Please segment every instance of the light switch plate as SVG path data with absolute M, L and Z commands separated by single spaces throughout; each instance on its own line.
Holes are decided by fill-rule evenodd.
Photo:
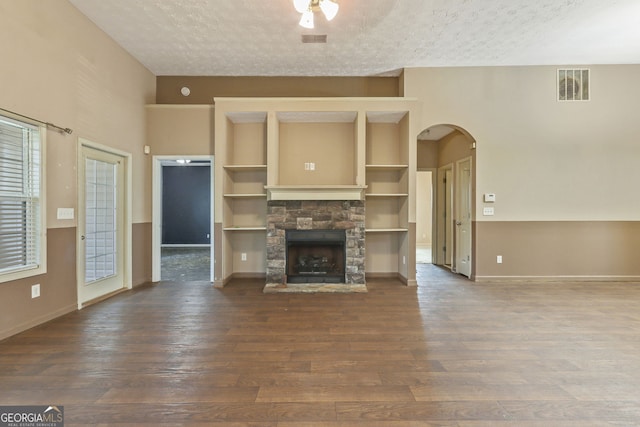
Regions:
M 70 220 L 74 219 L 74 208 L 58 208 L 57 211 L 57 219 L 68 220 Z
M 491 203 L 495 202 L 496 200 L 496 194 L 494 193 L 485 193 L 484 196 L 484 202 Z
M 492 207 L 484 207 L 483 210 L 483 215 L 486 216 L 490 216 L 494 215 L 494 208 Z

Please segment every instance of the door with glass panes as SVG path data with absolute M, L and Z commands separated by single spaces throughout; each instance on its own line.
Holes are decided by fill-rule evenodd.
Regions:
M 124 216 L 125 194 L 124 188 L 125 174 L 125 157 L 83 145 L 81 149 L 80 173 L 81 179 L 79 215 L 79 232 L 81 241 L 79 247 L 79 305 L 121 289 L 125 287 L 124 272 Z

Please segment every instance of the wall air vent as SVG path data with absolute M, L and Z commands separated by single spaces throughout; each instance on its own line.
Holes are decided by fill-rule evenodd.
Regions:
M 557 89 L 558 101 L 588 101 L 590 98 L 590 69 L 558 69 L 557 78 Z
M 327 36 L 326 34 L 322 35 L 306 34 L 301 35 L 302 43 L 326 43 L 327 41 Z

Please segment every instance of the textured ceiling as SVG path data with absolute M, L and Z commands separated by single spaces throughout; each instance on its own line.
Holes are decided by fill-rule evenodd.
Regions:
M 326 22 L 322 14 L 316 14 L 316 29 L 307 31 L 298 25 L 299 15 L 288 0 L 69 0 L 80 10 L 156 75 L 247 76 L 353 76 L 396 75 L 400 69 L 409 67 L 474 66 L 640 63 L 640 0 L 339 0 L 340 10 L 334 21 Z M 301 34 L 327 34 L 327 44 L 302 44 Z

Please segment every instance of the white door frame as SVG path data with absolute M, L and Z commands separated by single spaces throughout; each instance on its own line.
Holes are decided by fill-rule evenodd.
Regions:
M 435 261 L 437 265 L 448 266 L 446 263 L 446 257 L 442 247 L 447 247 L 447 253 L 452 253 L 455 240 L 446 234 L 445 203 L 449 206 L 451 218 L 453 215 L 453 190 L 450 200 L 445 200 L 446 190 L 447 185 L 454 185 L 450 182 L 445 184 L 444 181 L 448 171 L 453 179 L 453 163 L 450 163 L 438 168 L 436 189 L 436 224 L 437 230 L 436 237 L 437 247 L 433 248 L 435 255 Z M 452 267 L 455 260 L 452 256 Z M 449 240 L 449 245 L 446 244 Z
M 431 264 L 437 264 L 437 256 L 435 249 L 438 244 L 438 223 L 437 219 L 438 195 L 439 191 L 437 183 L 438 183 L 438 168 L 418 168 L 416 172 L 431 172 L 431 198 L 432 196 L 431 205 L 431 234 L 432 238 L 431 249 Z M 422 197 L 421 195 L 417 195 L 417 197 Z
M 124 159 L 124 167 L 125 181 L 123 184 L 125 205 L 123 215 L 124 228 L 123 233 L 124 237 L 123 248 L 124 253 L 122 259 L 124 260 L 123 271 L 124 289 L 132 289 L 132 157 L 131 153 L 120 150 L 79 137 L 77 143 L 77 171 L 84 170 L 82 152 L 82 146 L 119 156 Z M 84 285 L 84 268 L 85 260 L 78 257 L 85 252 L 80 248 L 83 243 L 82 236 L 85 218 L 84 209 L 85 205 L 83 192 L 85 176 L 78 173 L 77 191 L 77 203 L 76 254 L 77 300 L 78 310 L 82 309 L 83 305 L 80 288 Z
M 210 161 L 210 170 L 211 178 L 210 189 L 211 193 L 210 197 L 211 203 L 210 234 L 211 259 L 210 272 L 210 281 L 213 282 L 214 276 L 214 249 L 215 245 L 214 234 L 214 156 L 204 155 L 187 155 L 183 156 L 173 155 L 153 155 L 152 178 L 152 282 L 158 282 L 161 278 L 161 256 L 162 234 L 162 161 L 173 161 L 181 159 L 195 161 L 200 160 L 206 160 Z

